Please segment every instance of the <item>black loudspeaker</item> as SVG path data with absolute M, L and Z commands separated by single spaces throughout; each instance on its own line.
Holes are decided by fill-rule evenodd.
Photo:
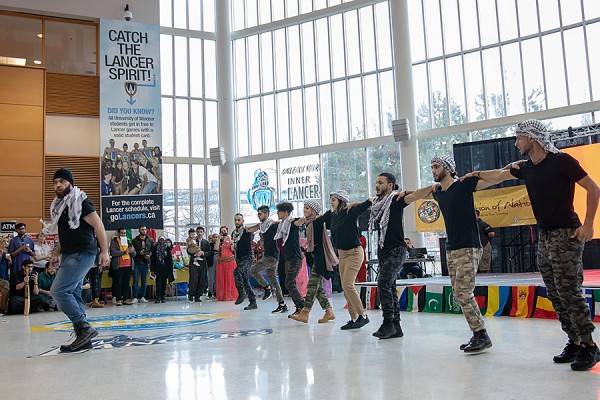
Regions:
M 449 276 L 447 260 L 446 249 L 446 238 L 439 238 L 440 258 L 442 272 L 442 276 Z
M 366 210 L 364 213 L 359 216 L 358 221 L 358 227 L 360 231 L 368 231 L 369 228 L 370 210 Z

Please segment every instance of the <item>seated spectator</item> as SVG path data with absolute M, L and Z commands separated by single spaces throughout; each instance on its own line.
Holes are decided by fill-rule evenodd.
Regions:
M 82 286 L 82 290 L 81 297 L 84 303 L 91 306 L 92 302 L 91 286 L 89 276 L 89 271 L 88 273 L 84 278 L 84 280 Z
M 398 274 L 398 279 L 408 279 L 408 274 L 412 274 L 415 278 L 423 278 L 423 272 L 419 264 L 415 262 L 404 262 Z M 408 250 L 413 248 L 410 238 L 405 238 L 404 240 L 407 246 L 407 257 L 408 255 Z
M 49 307 L 51 309 L 58 310 L 58 307 L 51 294 L 50 289 L 55 278 L 56 274 L 56 267 L 49 262 L 46 262 L 44 272 L 38 274 L 38 281 L 39 295 Z
M 29 285 L 30 307 L 30 312 L 37 312 L 48 308 L 39 294 L 38 279 L 38 274 L 32 273 L 33 261 L 28 259 L 24 261 L 21 270 L 17 270 L 11 273 L 10 288 L 10 295 L 8 305 L 8 314 L 23 314 L 25 306 L 25 285 Z
M 35 247 L 32 256 L 34 260 L 34 271 L 39 274 L 44 272 L 46 263 L 51 260 L 52 256 L 52 248 L 46 241 L 46 235 L 40 232 L 37 236 L 37 239 L 35 243 Z

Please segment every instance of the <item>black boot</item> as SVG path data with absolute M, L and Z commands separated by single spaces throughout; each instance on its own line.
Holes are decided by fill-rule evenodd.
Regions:
M 235 302 L 235 305 L 239 305 L 239 304 L 243 303 L 246 297 L 245 293 L 241 292 L 242 293 L 239 293 L 238 297 Z
M 71 351 L 71 352 L 80 350 L 86 348 L 91 348 L 91 339 L 97 336 L 98 332 L 86 321 L 84 320 L 74 324 L 76 337 L 72 343 L 68 345 L 64 345 L 60 347 L 61 351 L 67 352 Z
M 244 310 L 253 310 L 258 308 L 257 306 L 256 299 L 251 299 L 249 305 L 245 307 L 244 306 Z
M 600 352 L 596 344 L 590 344 L 582 343 L 576 357 L 574 362 L 570 364 L 573 371 L 586 371 L 592 368 L 600 359 Z
M 398 338 L 403 336 L 403 332 L 400 325 L 400 321 L 398 320 L 394 320 L 393 323 L 395 330 L 396 328 L 396 333 L 391 336 L 390 338 Z
M 266 287 L 264 290 L 264 294 L 262 298 L 263 301 L 268 299 L 272 297 L 272 292 L 271 287 Z
M 460 345 L 460 350 L 464 350 L 465 348 L 471 344 L 475 337 L 475 334 L 473 334 L 471 338 L 465 343 Z
M 492 343 L 485 329 L 473 333 L 474 337 L 470 342 L 464 349 L 464 353 L 475 353 L 483 351 L 485 349 L 492 347 Z
M 396 328 L 395 328 L 392 320 L 384 318 L 384 320 L 378 331 L 374 332 L 372 335 L 381 339 L 386 339 L 390 338 L 395 334 L 397 333 Z
M 576 344 L 570 339 L 567 344 L 563 350 L 562 353 L 553 357 L 553 361 L 556 363 L 572 363 L 576 358 L 580 350 L 581 346 Z

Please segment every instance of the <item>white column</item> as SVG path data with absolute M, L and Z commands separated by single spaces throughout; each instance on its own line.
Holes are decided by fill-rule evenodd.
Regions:
M 414 190 L 420 187 L 419 161 L 416 134 L 416 118 L 414 102 L 410 38 L 409 16 L 407 0 L 391 0 L 390 5 L 393 42 L 397 119 L 406 118 L 409 122 L 411 133 L 411 140 L 400 142 L 401 155 L 402 189 Z M 412 238 L 415 247 L 423 247 L 423 235 L 416 232 L 416 224 L 413 205 L 405 209 L 405 235 Z
M 231 0 L 216 0 L 215 4 L 216 22 L 216 54 L 217 76 L 218 120 L 218 127 L 219 145 L 224 148 L 226 156 L 226 163 L 220 169 L 220 214 L 221 224 L 227 224 L 232 221 L 237 208 L 235 169 L 234 159 L 235 153 L 233 114 L 233 81 L 231 27 Z

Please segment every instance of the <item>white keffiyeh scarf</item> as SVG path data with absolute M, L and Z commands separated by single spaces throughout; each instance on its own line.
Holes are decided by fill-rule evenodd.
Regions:
M 291 219 L 289 216 L 288 218 L 278 223 L 277 230 L 277 231 L 274 238 L 275 240 L 282 239 L 282 243 L 284 246 L 288 238 L 291 226 Z
M 80 224 L 80 219 L 82 211 L 82 203 L 87 197 L 86 193 L 82 191 L 76 186 L 66 195 L 62 198 L 55 197 L 51 205 L 51 221 L 48 223 L 42 221 L 44 227 L 42 231 L 45 235 L 56 233 L 59 219 L 67 206 L 68 209 L 68 222 L 70 229 L 77 229 Z
M 274 221 L 270 218 L 269 218 L 263 222 L 261 222 L 259 227 L 260 233 L 261 234 L 265 234 L 266 232 L 271 226 L 273 222 Z
M 380 248 L 383 248 L 389 220 L 391 203 L 398 193 L 397 191 L 393 191 L 381 199 L 375 198 L 372 206 L 369 223 L 369 231 L 375 231 L 379 226 L 379 240 L 378 244 Z

